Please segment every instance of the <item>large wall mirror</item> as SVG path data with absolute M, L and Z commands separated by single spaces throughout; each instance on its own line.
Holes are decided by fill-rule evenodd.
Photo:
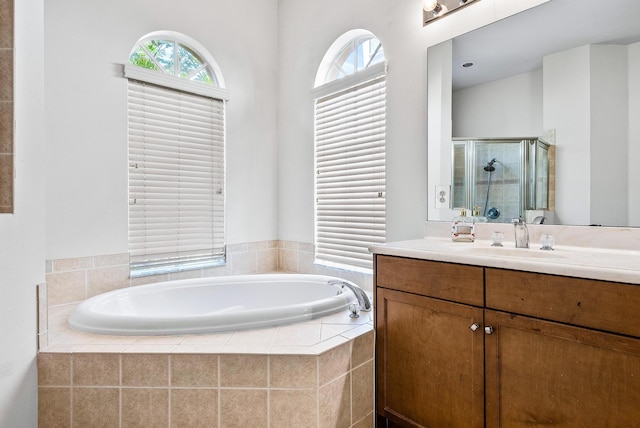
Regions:
M 455 213 L 450 193 L 442 197 L 443 190 L 450 192 L 453 185 L 453 143 L 458 140 L 539 138 L 552 145 L 554 153 L 552 201 L 551 208 L 546 214 L 549 224 L 620 226 L 640 227 L 640 76 L 640 0 L 622 0 L 604 3 L 599 0 L 551 0 L 538 6 L 429 48 L 427 52 L 428 70 L 429 220 L 449 221 Z M 499 179 L 500 156 L 490 154 L 475 160 L 479 172 L 495 159 L 494 180 Z

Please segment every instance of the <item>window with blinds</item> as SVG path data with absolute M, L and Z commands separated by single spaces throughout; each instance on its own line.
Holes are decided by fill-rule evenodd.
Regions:
M 129 184 L 129 240 L 131 277 L 208 267 L 223 263 L 225 255 L 225 152 L 225 101 L 136 80 L 128 79 Z
M 378 75 L 385 69 L 381 63 L 377 70 L 371 70 L 377 76 L 363 82 L 361 77 L 348 87 L 317 98 L 315 102 L 315 187 L 316 199 L 315 220 L 316 260 L 321 263 L 335 264 L 348 267 L 372 268 L 372 256 L 368 249 L 373 244 L 386 242 L 385 165 L 386 103 L 385 75 Z

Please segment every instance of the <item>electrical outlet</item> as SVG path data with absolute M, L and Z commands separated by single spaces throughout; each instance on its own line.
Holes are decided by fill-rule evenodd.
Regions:
M 435 185 L 436 192 L 435 190 L 435 208 L 442 209 L 448 209 L 450 206 L 450 185 Z

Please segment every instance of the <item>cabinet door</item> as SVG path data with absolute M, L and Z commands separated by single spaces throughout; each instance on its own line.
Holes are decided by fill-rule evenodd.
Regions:
M 581 427 L 640 427 L 640 340 L 562 324 L 488 310 L 485 313 L 485 325 L 494 327 L 494 333 L 485 338 L 486 356 L 486 399 L 487 427 L 520 427 L 543 426 Z
M 482 331 L 483 312 L 481 308 L 448 302 L 383 288 L 376 288 L 376 335 L 377 413 L 400 426 L 435 427 L 462 427 L 467 428 L 482 427 L 484 422 L 484 371 L 484 335 Z M 475 323 L 479 324 L 476 332 L 469 328 Z

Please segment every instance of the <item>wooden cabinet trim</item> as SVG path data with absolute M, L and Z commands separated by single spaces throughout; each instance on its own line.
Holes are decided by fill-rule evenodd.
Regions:
M 484 306 L 484 268 L 480 267 L 399 257 L 382 255 L 376 255 L 376 275 L 375 280 L 376 286 L 391 289 L 477 306 Z
M 640 323 L 637 322 L 640 305 L 640 287 L 635 285 L 552 275 L 490 268 L 486 268 L 486 307 L 518 314 L 601 330 L 619 334 L 640 337 Z

